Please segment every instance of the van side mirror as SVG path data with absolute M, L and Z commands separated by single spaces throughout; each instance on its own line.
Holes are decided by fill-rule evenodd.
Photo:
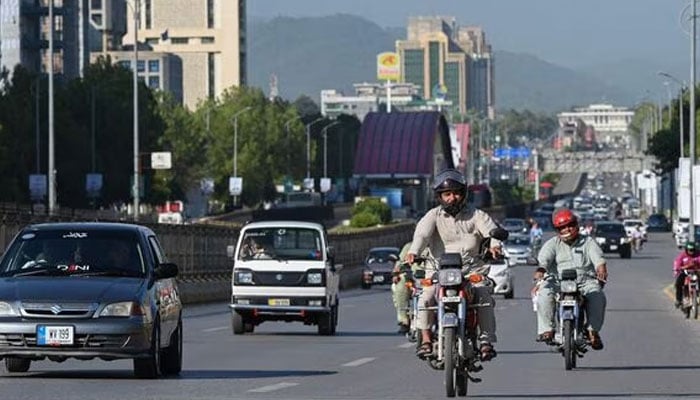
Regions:
M 227 245 L 226 249 L 226 253 L 228 258 L 234 258 L 235 254 L 235 246 L 233 245 Z

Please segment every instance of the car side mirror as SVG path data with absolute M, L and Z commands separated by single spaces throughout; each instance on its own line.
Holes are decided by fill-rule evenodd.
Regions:
M 173 278 L 177 276 L 179 270 L 177 265 L 173 263 L 161 263 L 155 268 L 154 275 L 156 280 L 162 279 Z
M 227 245 L 226 249 L 226 253 L 228 258 L 234 258 L 235 254 L 235 246 L 233 245 Z
M 399 257 L 398 256 L 394 254 L 390 254 L 388 258 L 389 258 L 390 261 L 395 262 L 399 260 Z

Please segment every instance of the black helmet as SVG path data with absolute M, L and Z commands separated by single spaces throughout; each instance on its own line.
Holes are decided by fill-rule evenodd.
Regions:
M 694 254 L 696 251 L 696 245 L 694 242 L 690 242 L 690 241 L 685 244 L 685 251 L 690 254 Z
M 466 203 L 466 196 L 467 188 L 465 176 L 455 169 L 450 168 L 442 171 L 436 175 L 432 188 L 438 201 L 442 207 L 444 211 L 453 216 L 460 212 Z M 453 191 L 462 195 L 462 199 L 455 203 L 447 203 L 442 200 L 441 193 L 447 191 Z

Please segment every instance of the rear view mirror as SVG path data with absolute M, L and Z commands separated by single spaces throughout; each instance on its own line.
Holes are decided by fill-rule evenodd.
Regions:
M 507 240 L 509 233 L 507 230 L 501 227 L 496 227 L 498 228 L 495 228 L 489 232 L 489 236 L 498 240 L 503 241 Z
M 156 279 L 162 279 L 173 278 L 177 276 L 178 272 L 178 266 L 173 263 L 160 263 L 155 269 L 154 274 Z

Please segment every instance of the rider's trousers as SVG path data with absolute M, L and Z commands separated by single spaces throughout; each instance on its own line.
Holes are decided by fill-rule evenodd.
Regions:
M 392 299 L 396 312 L 397 322 L 403 324 L 409 324 L 408 315 L 408 307 L 410 307 L 411 291 L 406 286 L 406 278 L 405 274 L 400 274 L 400 280 L 396 283 L 392 283 L 391 287 L 392 293 Z
M 494 312 L 495 301 L 491 294 L 493 289 L 489 286 L 483 286 L 479 284 L 474 286 L 474 304 L 491 304 L 477 308 L 480 332 L 479 339 L 480 341 L 493 343 L 497 341 L 496 330 L 496 324 Z M 423 290 L 419 298 L 419 308 L 432 307 L 436 306 L 436 290 L 437 286 L 423 286 Z M 419 310 L 416 324 L 418 329 L 425 330 L 430 329 L 434 322 L 437 310 Z
M 606 297 L 599 283 L 596 279 L 587 279 L 579 284 L 579 289 L 586 299 L 586 315 L 588 324 L 586 328 L 598 332 L 602 329 L 606 306 Z M 558 285 L 548 280 L 539 288 L 537 296 L 537 333 L 541 334 L 555 329 L 555 323 L 554 318 L 556 309 L 555 296 L 558 290 Z

